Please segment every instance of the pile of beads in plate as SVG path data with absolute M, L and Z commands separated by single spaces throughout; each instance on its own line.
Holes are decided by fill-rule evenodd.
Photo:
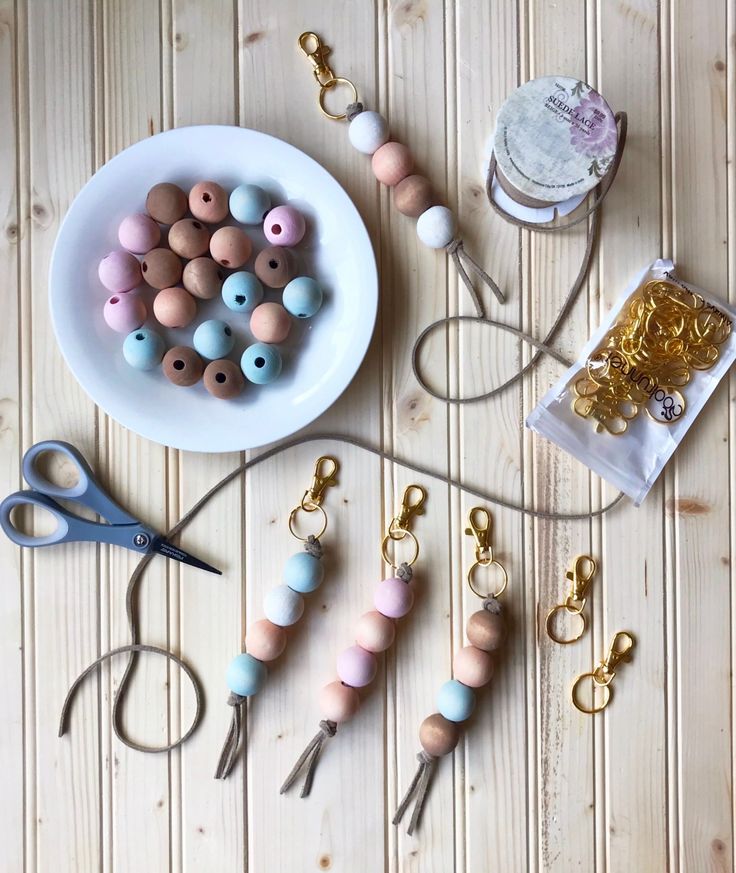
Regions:
M 127 216 L 119 225 L 118 236 L 122 249 L 107 254 L 97 267 L 100 281 L 112 294 L 104 305 L 104 320 L 113 330 L 127 335 L 122 346 L 126 363 L 139 370 L 151 370 L 162 364 L 164 374 L 176 386 L 192 386 L 202 379 L 207 390 L 216 397 L 226 399 L 239 395 L 247 380 L 260 386 L 274 381 L 281 374 L 282 358 L 278 346 L 288 338 L 293 318 L 310 319 L 322 306 L 323 292 L 316 280 L 298 274 L 296 257 L 290 248 L 301 243 L 306 229 L 304 216 L 291 205 L 272 206 L 269 194 L 257 185 L 241 184 L 229 194 L 215 181 L 196 183 L 188 195 L 176 185 L 165 181 L 152 187 L 146 198 L 146 212 Z M 150 308 L 157 325 L 173 329 L 187 328 L 196 318 L 199 302 L 220 297 L 231 312 L 248 316 L 250 330 L 255 342 L 244 349 L 238 364 L 229 358 L 235 343 L 232 327 L 222 319 L 206 319 L 194 329 L 191 346 L 176 345 L 168 349 L 160 331 L 144 325 L 150 315 L 141 288 L 144 283 L 157 291 Z M 240 226 L 227 223 L 231 218 L 240 224 L 261 227 L 268 244 L 255 257 L 252 271 L 244 269 L 253 252 L 253 241 Z M 264 299 L 267 289 L 282 290 L 280 302 Z M 161 225 L 169 228 L 164 242 Z

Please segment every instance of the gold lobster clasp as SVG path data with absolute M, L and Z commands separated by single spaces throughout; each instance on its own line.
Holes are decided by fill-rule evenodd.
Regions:
M 634 637 L 627 631 L 619 631 L 614 636 L 606 658 L 600 661 L 593 671 L 582 674 L 574 682 L 571 693 L 573 703 L 578 710 L 587 714 L 595 714 L 605 709 L 612 697 L 611 683 L 616 674 L 617 667 L 621 663 L 629 660 L 635 643 Z M 581 685 L 587 679 L 591 679 L 593 683 L 594 693 L 600 689 L 604 695 L 601 702 L 597 704 L 594 697 L 590 706 L 580 700 L 579 695 Z
M 351 104 L 357 102 L 357 90 L 351 81 L 343 77 L 335 75 L 329 64 L 327 59 L 331 52 L 331 48 L 322 42 L 319 36 L 313 32 L 303 32 L 298 39 L 298 45 L 313 66 L 313 74 L 319 86 L 318 105 L 323 114 L 328 118 L 334 120 L 342 120 L 347 117 L 346 112 L 338 113 L 332 113 L 326 109 L 325 98 L 328 91 L 338 85 L 347 86 L 352 92 Z

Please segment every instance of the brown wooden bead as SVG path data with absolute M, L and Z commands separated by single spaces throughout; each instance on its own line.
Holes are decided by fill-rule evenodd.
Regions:
M 466 628 L 467 638 L 472 645 L 486 652 L 494 652 L 501 648 L 506 640 L 507 630 L 505 620 L 501 613 L 492 612 L 487 609 L 481 609 L 471 615 L 468 620 Z
M 263 249 L 256 257 L 254 267 L 255 274 L 264 285 L 271 288 L 282 288 L 290 282 L 296 275 L 296 261 L 290 250 L 277 246 L 270 246 Z
M 182 281 L 185 288 L 194 296 L 201 299 L 213 299 L 221 293 L 222 285 L 225 278 L 225 271 L 212 259 L 208 257 L 197 257 L 184 265 Z
M 149 215 L 156 221 L 162 224 L 171 225 L 183 217 L 187 211 L 187 196 L 183 190 L 173 183 L 159 183 L 151 188 L 146 198 L 146 209 Z
M 420 744 L 426 753 L 435 757 L 441 757 L 453 751 L 459 741 L 461 727 L 460 723 L 451 722 L 439 713 L 435 713 L 424 719 L 420 726 L 419 733 Z
M 394 189 L 394 204 L 398 211 L 407 216 L 417 218 L 425 211 L 436 202 L 429 180 L 423 176 L 415 174 L 406 177 L 397 184 Z
M 167 351 L 163 359 L 162 365 L 165 376 L 174 384 L 178 386 L 190 386 L 196 384 L 202 376 L 204 368 L 203 361 L 194 349 L 184 346 L 176 346 Z
M 184 258 L 191 259 L 199 257 L 208 251 L 210 239 L 210 233 L 207 227 L 201 222 L 195 219 L 186 218 L 178 221 L 170 228 L 168 236 L 168 243 L 172 251 Z
M 242 393 L 245 381 L 239 366 L 228 359 L 220 359 L 209 363 L 205 369 L 203 379 L 205 387 L 209 393 L 220 399 L 230 399 Z
M 182 264 L 180 258 L 168 248 L 156 248 L 146 254 L 141 263 L 141 269 L 144 281 L 153 288 L 162 289 L 176 285 L 182 277 Z

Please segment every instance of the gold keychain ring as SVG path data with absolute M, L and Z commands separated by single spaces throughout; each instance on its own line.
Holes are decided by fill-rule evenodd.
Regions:
M 326 513 L 321 505 L 315 505 L 309 509 L 303 502 L 292 510 L 289 516 L 288 523 L 289 530 L 292 535 L 300 541 L 307 542 L 309 536 L 313 536 L 317 539 L 321 538 L 327 528 L 328 522 Z M 322 517 L 322 525 L 318 533 L 304 537 L 298 534 L 295 529 L 296 518 L 300 512 L 310 514 L 314 512 L 320 512 Z
M 595 714 L 604 710 L 610 703 L 613 693 L 610 687 L 610 683 L 613 678 L 614 674 L 607 675 L 605 681 L 601 681 L 595 671 L 582 674 L 574 681 L 572 688 L 572 701 L 574 705 L 581 713 L 588 714 Z M 595 693 L 595 689 L 603 689 L 603 701 L 600 705 L 588 707 L 578 697 L 579 689 L 580 685 L 587 679 L 592 679 Z
M 388 553 L 388 546 L 389 542 L 399 542 L 403 540 L 408 536 L 412 542 L 413 546 L 413 552 L 410 559 L 402 562 L 411 567 L 417 560 L 419 553 L 419 543 L 412 531 L 404 528 L 391 531 L 384 536 L 381 545 L 381 553 L 385 562 L 395 569 L 402 565 L 394 562 Z M 400 530 L 401 536 L 397 535 Z
M 470 567 L 467 573 L 467 582 L 472 592 L 482 599 L 498 598 L 503 594 L 506 589 L 508 582 L 508 575 L 503 565 L 495 559 L 489 560 L 476 560 Z M 477 567 L 490 567 L 494 565 L 499 568 L 503 576 L 503 580 L 498 590 L 494 593 L 483 593 L 476 587 L 473 579 L 475 571 Z
M 559 644 L 565 645 L 573 643 L 579 640 L 585 632 L 587 625 L 587 621 L 583 611 L 585 603 L 583 600 L 579 609 L 571 607 L 568 603 L 558 604 L 549 611 L 546 617 L 545 624 L 546 631 L 551 640 Z M 565 610 L 568 614 L 579 617 L 581 621 L 581 629 L 577 635 L 567 638 L 557 635 L 554 629 L 554 616 L 561 610 Z
M 318 97 L 318 104 L 321 111 L 329 120 L 344 120 L 347 116 L 346 112 L 335 114 L 328 111 L 325 105 L 325 95 L 333 88 L 337 85 L 348 86 L 351 90 L 352 94 L 352 98 L 349 103 L 356 103 L 358 98 L 357 90 L 353 82 L 344 77 L 338 76 L 321 85 Z

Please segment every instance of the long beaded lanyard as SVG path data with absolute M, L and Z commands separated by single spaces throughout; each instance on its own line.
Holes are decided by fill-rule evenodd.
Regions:
M 328 517 L 322 505 L 327 488 L 336 484 L 337 462 L 332 456 L 322 456 L 317 459 L 311 483 L 299 502 L 289 514 L 288 527 L 292 536 L 303 543 L 303 550 L 294 554 L 287 560 L 282 574 L 283 584 L 271 589 L 264 598 L 264 612 L 266 617 L 255 622 L 249 627 L 244 640 L 245 651 L 234 658 L 227 668 L 226 679 L 230 693 L 227 701 L 232 709 L 232 717 L 216 768 L 215 778 L 223 779 L 228 776 L 235 762 L 241 729 L 241 709 L 246 700 L 257 693 L 265 681 L 267 673 L 266 664 L 282 655 L 287 643 L 287 628 L 297 623 L 305 610 L 303 595 L 311 593 L 321 585 L 324 575 L 322 537 L 327 529 Z M 320 517 L 319 528 L 316 533 L 303 536 L 296 531 L 297 519 L 302 512 L 308 517 L 316 513 Z

